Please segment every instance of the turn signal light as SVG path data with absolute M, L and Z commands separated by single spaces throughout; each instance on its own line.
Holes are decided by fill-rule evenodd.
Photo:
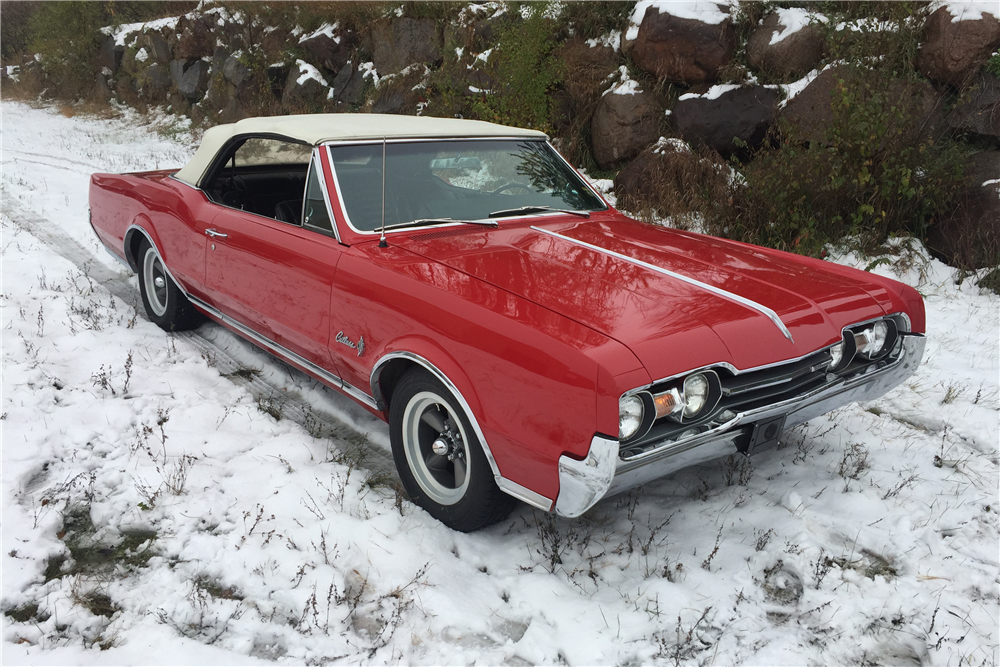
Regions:
M 663 393 L 654 396 L 654 403 L 656 410 L 656 417 L 657 419 L 674 413 L 684 409 L 684 402 L 678 390 L 675 388 Z

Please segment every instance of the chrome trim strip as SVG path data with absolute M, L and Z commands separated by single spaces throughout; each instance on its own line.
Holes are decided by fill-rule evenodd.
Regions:
M 333 386 L 342 390 L 353 398 L 377 411 L 378 407 L 373 398 L 344 381 L 340 377 L 313 363 L 264 336 L 194 296 L 186 294 L 187 298 L 200 308 L 231 327 L 239 331 L 261 346 L 266 348 L 274 354 L 308 370 Z
M 405 359 L 419 365 L 429 372 L 445 386 L 464 410 L 482 446 L 499 488 L 506 493 L 544 511 L 550 511 L 553 505 L 552 500 L 503 477 L 477 419 L 464 397 L 455 385 L 445 374 L 423 357 L 411 352 L 392 352 L 381 357 L 372 369 L 370 382 L 373 396 L 379 396 L 378 380 L 384 366 L 394 359 Z
M 98 238 L 101 242 L 106 252 L 108 252 L 111 256 L 130 270 L 133 268 L 128 264 L 127 260 L 120 257 L 108 246 L 104 243 L 102 239 L 98 235 Z
M 668 276 L 697 287 L 757 311 L 769 318 L 788 340 L 794 343 L 792 336 L 787 328 L 775 312 L 771 309 L 754 301 L 719 288 L 629 256 L 548 230 L 533 226 L 531 229 L 590 249 Z
M 440 137 L 426 136 L 385 139 L 385 143 L 416 143 L 439 142 L 480 141 L 518 141 L 523 140 L 548 142 L 548 137 L 534 136 L 508 136 L 498 135 L 496 136 L 444 136 Z M 383 143 L 383 137 L 379 136 L 365 139 L 337 140 L 320 141 L 317 146 L 329 146 L 378 144 Z
M 335 214 L 334 213 L 326 183 L 325 174 L 322 168 L 322 162 L 318 152 L 321 148 L 315 147 L 307 174 L 303 195 L 302 222 L 302 227 L 306 230 L 305 221 L 305 213 L 306 197 L 308 193 L 309 185 L 309 178 L 312 173 L 314 163 L 319 167 L 319 175 L 318 180 L 333 230 L 334 236 L 338 243 L 343 243 L 340 234 Z

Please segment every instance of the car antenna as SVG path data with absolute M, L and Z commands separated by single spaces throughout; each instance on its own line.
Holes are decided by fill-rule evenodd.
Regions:
M 382 165 L 382 195 L 381 218 L 381 234 L 379 244 L 379 248 L 386 248 L 388 247 L 385 234 L 385 182 L 386 160 L 386 138 L 383 136 Z

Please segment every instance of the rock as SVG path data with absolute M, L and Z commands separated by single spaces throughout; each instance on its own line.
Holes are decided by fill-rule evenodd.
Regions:
M 430 70 L 425 66 L 418 64 L 414 64 L 404 70 L 397 75 L 383 78 L 379 83 L 372 101 L 371 113 L 415 113 L 418 109 L 419 102 L 427 100 L 423 97 L 425 86 L 421 85 Z
M 925 26 L 925 40 L 920 49 L 916 63 L 919 71 L 932 80 L 959 88 L 967 83 L 1000 45 L 1000 23 L 995 16 L 984 13 L 978 19 L 955 21 L 947 6 L 942 6 L 928 17 Z M 974 5 L 965 11 L 973 11 Z
M 108 101 L 114 96 L 110 84 L 110 77 L 103 72 L 99 72 L 96 78 L 94 94 L 97 98 L 103 101 Z M 6 67 L 0 67 L 0 72 L 5 78 L 6 74 Z
M 602 90 L 602 83 L 619 68 L 617 55 L 613 49 L 605 46 L 591 47 L 581 37 L 572 37 L 562 44 L 555 52 L 556 58 L 563 63 L 565 83 L 564 87 L 575 107 L 579 108 L 591 102 Z
M 720 156 L 708 157 L 694 153 L 684 141 L 676 138 L 662 138 L 656 143 L 622 168 L 614 180 L 614 191 L 620 208 L 637 214 L 651 208 L 664 217 L 687 213 L 704 205 L 704 196 L 719 206 L 727 206 L 729 201 L 729 168 L 723 162 Z
M 168 67 L 160 63 L 154 63 L 137 75 L 139 83 L 139 93 L 148 101 L 155 102 L 164 101 L 171 84 L 171 80 Z
M 113 73 L 117 71 L 117 68 L 120 63 L 121 57 L 116 55 L 115 45 L 115 37 L 110 35 L 105 37 L 102 43 L 100 54 L 97 60 L 96 64 L 98 68 L 107 68 Z
M 1000 151 L 993 150 L 976 153 L 968 160 L 966 168 L 966 186 L 956 199 L 957 204 L 952 214 L 932 225 L 928 232 L 927 245 L 931 252 L 953 266 L 965 269 L 976 269 L 996 266 L 1000 256 L 1000 181 Z
M 241 85 L 250 74 L 250 70 L 235 56 L 229 56 L 225 61 L 222 70 L 225 79 L 235 86 Z
M 950 128 L 990 137 L 1000 137 L 1000 78 L 981 72 L 968 87 L 955 109 L 948 115 L 947 122 Z
M 436 22 L 431 19 L 394 18 L 374 26 L 372 38 L 372 56 L 376 70 L 382 75 L 397 73 L 413 63 L 433 63 L 441 58 L 439 37 Z
M 736 39 L 731 20 L 727 18 L 716 24 L 660 13 L 658 6 L 649 6 L 646 11 L 638 30 L 638 34 L 631 52 L 632 59 L 640 68 L 666 81 L 689 84 L 716 81 L 719 69 L 730 61 L 736 45 Z
M 727 157 L 734 154 L 743 158 L 747 157 L 747 150 L 734 144 L 734 137 L 746 143 L 748 148 L 752 150 L 760 147 L 773 120 L 779 97 L 777 91 L 758 85 L 732 88 L 712 98 L 712 91 L 706 96 L 682 96 L 673 108 L 673 118 L 682 137 L 693 146 L 704 145 Z
M 655 102 L 650 94 L 641 91 L 634 94 L 623 94 L 609 93 L 603 96 L 598 104 L 591 122 L 592 147 L 595 159 L 601 167 L 606 167 L 631 159 L 659 137 L 660 122 L 663 117 L 663 111 Z
M 207 89 L 209 80 L 209 67 L 208 63 L 202 60 L 196 60 L 189 66 L 185 70 L 177 87 L 180 92 L 192 103 L 201 98 L 205 93 Z
M 221 109 L 218 115 L 218 119 L 220 123 L 233 123 L 248 116 L 247 112 L 240 102 L 236 98 L 232 98 L 223 109 Z
M 178 40 L 174 50 L 176 58 L 199 58 L 212 56 L 215 49 L 215 43 L 208 18 L 189 18 L 183 15 L 178 22 L 176 32 Z
M 150 31 L 142 34 L 137 42 L 140 47 L 145 48 L 147 52 L 156 62 L 166 64 L 172 59 L 171 50 L 166 40 L 157 32 Z
M 781 23 L 782 13 L 797 10 L 780 10 L 767 16 L 762 25 L 752 32 L 748 40 L 746 49 L 747 61 L 754 68 L 779 77 L 787 81 L 798 79 L 816 67 L 822 58 L 825 42 L 822 33 L 812 25 L 808 25 L 785 37 L 776 42 L 772 43 L 774 35 L 783 31 L 789 27 Z
M 204 97 L 204 103 L 209 105 L 213 108 L 221 110 L 226 107 L 233 98 L 236 92 L 236 87 L 225 79 L 226 78 L 217 73 L 211 80 Z
M 294 44 L 294 38 L 287 30 L 268 27 L 265 31 L 264 35 L 260 43 L 261 49 L 265 57 L 273 61 L 282 58 L 287 47 L 290 41 Z
M 281 100 L 283 108 L 295 111 L 312 111 L 323 106 L 327 99 L 329 91 L 329 87 L 327 83 L 315 68 L 304 61 L 298 60 L 296 65 L 290 69 L 284 86 Z
M 171 80 L 174 86 L 179 88 L 182 77 L 187 66 L 187 61 L 184 59 L 174 59 L 169 64 L 169 72 Z
M 355 32 L 349 30 L 344 30 L 334 36 L 321 32 L 315 33 L 299 42 L 299 46 L 305 50 L 309 57 L 310 62 L 318 65 L 333 73 L 338 73 L 350 58 L 351 52 L 356 42 Z
M 832 105 L 834 95 L 843 80 L 843 86 L 852 86 L 852 73 L 845 68 L 835 67 L 824 71 L 786 105 L 781 115 L 795 128 L 797 139 L 813 142 L 826 141 L 827 129 L 834 120 Z M 889 86 L 889 94 L 883 98 L 887 118 L 893 118 L 899 110 L 908 120 L 902 131 L 910 136 L 899 139 L 915 143 L 937 135 L 943 126 L 942 97 L 926 82 L 893 81 Z M 891 130 L 886 135 L 897 134 Z
M 353 106 L 360 104 L 363 100 L 363 95 L 365 84 L 363 76 L 355 70 L 352 62 L 348 61 L 331 83 L 335 102 L 339 104 L 345 104 Z

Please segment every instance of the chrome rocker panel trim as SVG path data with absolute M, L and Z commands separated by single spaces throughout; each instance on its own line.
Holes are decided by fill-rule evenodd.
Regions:
M 546 511 L 551 511 L 553 504 L 552 500 L 502 476 L 485 436 L 475 415 L 465 398 L 451 380 L 428 360 L 414 353 L 401 351 L 387 354 L 380 358 L 373 368 L 370 379 L 372 393 L 375 397 L 380 395 L 378 384 L 380 375 L 386 364 L 395 359 L 404 359 L 420 365 L 445 386 L 465 412 L 477 437 L 482 445 L 484 453 L 490 465 L 497 486 L 504 492 L 530 505 Z M 615 444 L 617 453 L 617 442 Z
M 618 456 L 618 442 L 599 435 L 593 438 L 589 454 L 584 461 L 577 461 L 564 455 L 559 460 L 560 491 L 554 511 L 562 516 L 573 517 L 580 515 L 604 497 L 619 493 L 649 481 L 663 477 L 687 467 L 709 461 L 736 452 L 735 440 L 741 435 L 737 427 L 785 414 L 785 428 L 797 425 L 850 403 L 874 400 L 902 383 L 916 371 L 923 355 L 926 338 L 919 334 L 903 334 L 903 350 L 898 360 L 891 365 L 825 386 L 809 394 L 772 405 L 738 414 L 731 420 L 704 434 L 677 442 L 671 442 L 626 461 Z M 608 464 L 608 451 L 614 451 Z

